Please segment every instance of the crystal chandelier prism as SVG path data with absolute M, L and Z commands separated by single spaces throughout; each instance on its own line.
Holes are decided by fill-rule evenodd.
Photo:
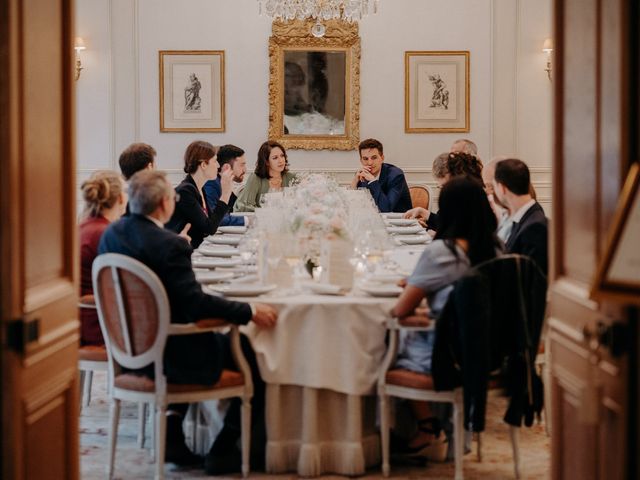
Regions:
M 275 19 L 284 21 L 314 19 L 316 22 L 312 29 L 312 34 L 318 37 L 324 36 L 325 31 L 324 22 L 331 20 L 341 20 L 349 22 L 359 21 L 370 12 L 377 13 L 378 0 L 257 0 L 259 5 L 259 12 Z

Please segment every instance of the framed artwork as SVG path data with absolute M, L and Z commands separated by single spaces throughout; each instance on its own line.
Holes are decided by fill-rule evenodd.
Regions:
M 470 127 L 469 103 L 470 99 L 469 51 L 406 51 L 405 56 L 405 133 L 452 132 L 468 132 Z
M 637 245 L 640 237 L 640 164 L 636 162 L 632 165 L 622 190 L 613 220 L 605 252 L 598 267 L 591 289 L 591 297 L 597 300 L 605 300 L 610 299 L 628 304 L 640 305 L 640 250 Z
M 224 51 L 159 51 L 160 132 L 223 132 L 225 128 L 224 79 Z
M 287 22 L 273 22 L 269 44 L 270 66 L 269 99 L 270 108 L 269 119 L 269 138 L 277 141 L 287 148 L 313 150 L 321 149 L 340 150 L 350 150 L 357 147 L 359 140 L 359 86 L 360 42 L 357 23 L 351 24 L 334 20 L 326 22 L 326 34 L 322 37 L 315 37 L 310 33 L 313 21 L 296 21 Z

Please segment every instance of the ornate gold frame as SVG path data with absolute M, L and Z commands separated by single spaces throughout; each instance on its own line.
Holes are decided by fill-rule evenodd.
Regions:
M 269 92 L 269 138 L 278 141 L 286 148 L 312 150 L 326 149 L 333 150 L 351 150 L 356 148 L 359 142 L 360 70 L 360 55 L 361 49 L 357 23 L 350 23 L 335 21 L 325 22 L 326 30 L 325 36 L 320 38 L 313 37 L 310 32 L 314 22 L 310 20 L 286 22 L 274 21 L 272 25 L 272 35 L 269 40 L 270 73 Z M 284 135 L 284 54 L 286 50 L 341 51 L 346 52 L 345 125 L 345 135 Z

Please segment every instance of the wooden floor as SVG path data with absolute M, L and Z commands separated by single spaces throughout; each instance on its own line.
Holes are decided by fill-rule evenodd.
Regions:
M 476 461 L 474 442 L 474 453 L 466 455 L 464 465 L 465 479 L 478 479 L 497 480 L 514 478 L 508 429 L 501 419 L 506 405 L 504 399 L 490 397 L 487 416 L 487 429 L 483 436 L 483 463 Z M 106 396 L 104 375 L 96 374 L 94 378 L 93 397 L 90 406 L 83 409 L 81 417 L 81 479 L 104 479 L 107 458 L 108 404 Z M 137 428 L 137 406 L 123 404 L 119 433 L 115 476 L 119 479 L 153 479 L 153 464 L 148 450 L 138 449 L 136 440 Z M 545 480 L 549 478 L 550 452 L 550 440 L 545 433 L 544 426 L 535 424 L 532 428 L 522 428 L 520 438 L 520 445 L 522 461 L 522 479 Z M 453 479 L 454 468 L 452 463 L 437 464 L 433 463 L 424 467 L 392 466 L 391 478 L 413 478 Z M 177 470 L 166 464 L 166 479 L 208 478 L 201 469 Z M 268 475 L 256 472 L 249 476 L 254 479 L 274 479 L 285 480 L 297 478 L 295 474 L 285 475 Z M 379 468 L 367 472 L 363 479 L 382 478 Z M 344 478 L 337 476 L 326 476 L 322 478 Z M 242 478 L 239 474 L 228 478 Z

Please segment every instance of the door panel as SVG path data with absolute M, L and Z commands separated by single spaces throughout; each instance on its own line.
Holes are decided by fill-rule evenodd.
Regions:
M 0 227 L 0 301 L 2 306 L 0 361 L 2 381 L 1 479 L 75 479 L 79 477 L 77 352 L 79 340 L 77 313 L 77 253 L 75 241 L 75 164 L 73 152 L 73 0 L 8 0 L 0 3 Z
M 629 165 L 628 104 L 630 96 L 629 73 L 632 60 L 625 40 L 628 36 L 629 24 L 625 11 L 632 0 L 555 0 L 556 71 L 555 100 L 556 137 L 554 160 L 554 217 L 553 272 L 548 333 L 551 359 L 552 419 L 552 474 L 554 479 L 573 479 L 616 480 L 626 478 L 629 458 L 627 450 L 628 396 L 628 355 L 612 356 L 609 345 L 603 335 L 613 323 L 626 324 L 628 314 L 620 305 L 595 303 L 589 299 L 589 285 L 605 247 L 609 227 L 624 177 Z

